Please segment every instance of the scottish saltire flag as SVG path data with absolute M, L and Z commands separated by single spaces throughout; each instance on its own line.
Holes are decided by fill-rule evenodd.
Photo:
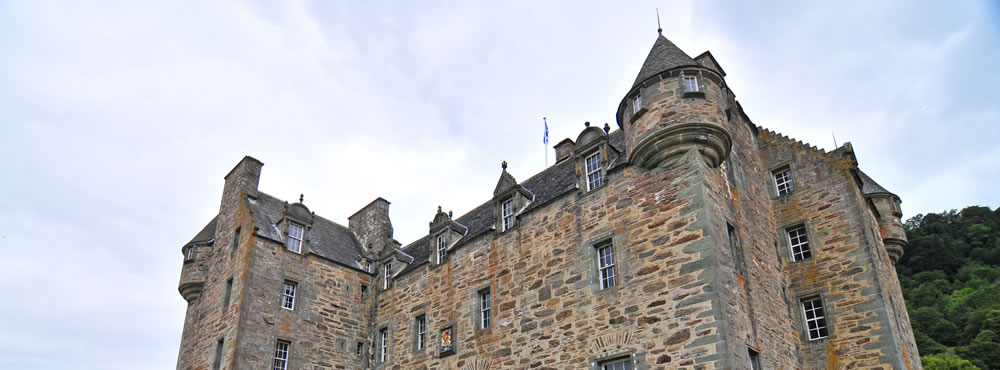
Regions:
M 544 131 L 543 142 L 546 146 L 549 143 L 548 134 L 547 120 L 543 117 L 544 127 Z

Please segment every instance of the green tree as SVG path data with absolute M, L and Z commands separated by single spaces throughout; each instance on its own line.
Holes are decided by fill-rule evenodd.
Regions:
M 953 353 L 939 353 L 937 354 L 921 356 L 921 361 L 925 370 L 979 370 L 980 368 L 974 365 L 969 361 L 961 358 Z

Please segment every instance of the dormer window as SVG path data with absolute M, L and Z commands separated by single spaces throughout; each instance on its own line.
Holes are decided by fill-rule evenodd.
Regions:
M 685 92 L 699 92 L 699 87 L 698 80 L 696 76 L 685 76 L 683 77 Z
M 602 167 L 600 150 L 599 151 L 585 158 L 585 163 L 587 190 L 588 191 L 592 190 L 604 184 L 603 175 L 601 171 Z
M 391 262 L 386 262 L 384 266 L 383 288 L 384 289 L 388 289 L 391 279 L 392 268 L 391 267 Z
M 293 222 L 289 222 L 288 231 L 288 238 L 286 248 L 290 251 L 297 253 L 301 253 L 301 249 L 304 231 L 304 228 L 300 225 Z
M 437 237 L 437 252 L 436 257 L 438 265 L 439 264 L 443 263 L 446 256 L 447 240 L 447 234 L 442 234 Z
M 503 202 L 501 207 L 502 221 L 502 231 L 509 230 L 515 226 L 514 207 L 514 201 L 513 197 L 508 199 Z
M 636 113 L 640 111 L 643 107 L 643 102 L 641 94 L 637 94 L 633 99 L 632 104 L 633 102 L 633 113 Z

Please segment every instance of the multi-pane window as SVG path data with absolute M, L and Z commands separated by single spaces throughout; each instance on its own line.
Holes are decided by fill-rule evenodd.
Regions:
M 417 336 L 416 345 L 418 350 L 423 350 L 426 346 L 426 317 L 422 315 L 416 318 L 416 326 Z
M 616 284 L 615 261 L 612 243 L 608 242 L 599 246 L 597 251 L 598 255 L 598 264 L 600 277 L 601 289 L 613 288 Z
M 383 287 L 383 289 L 388 289 L 389 287 L 391 276 L 392 269 L 391 266 L 391 262 L 386 262 L 384 266 Z
M 356 353 L 356 355 L 361 356 L 363 355 L 364 342 L 357 342 Z
M 740 244 L 738 232 L 732 224 L 727 223 L 727 228 L 730 245 L 734 261 L 734 268 L 739 275 L 745 275 L 746 268 L 742 245 Z
M 487 288 L 479 292 L 480 320 L 480 328 L 483 329 L 489 328 L 491 323 L 491 304 L 492 302 L 490 289 Z
M 643 108 L 643 102 L 642 97 L 639 93 L 633 99 L 633 113 L 637 112 Z
M 625 359 L 620 359 L 611 361 L 601 364 L 601 370 L 631 370 L 633 369 L 632 365 L 632 361 L 627 358 Z
M 380 347 L 379 362 L 386 362 L 388 358 L 388 328 L 384 328 L 379 331 L 380 343 Z
M 300 253 L 302 244 L 304 229 L 302 226 L 295 223 L 290 222 L 288 228 L 288 234 L 287 249 L 293 252 Z
M 799 261 L 807 259 L 811 257 L 811 249 L 804 224 L 787 229 L 787 231 L 791 253 L 792 261 Z
M 193 261 L 195 257 L 195 253 L 194 246 L 191 246 L 186 249 L 185 256 L 185 261 Z
M 437 237 L 437 253 L 436 258 L 438 264 L 443 263 L 446 255 L 447 238 L 446 234 L 442 234 Z
M 367 297 L 369 288 L 368 285 L 361 285 L 361 298 L 364 299 Z
M 786 166 L 774 171 L 773 175 L 776 192 L 780 196 L 791 193 L 794 189 L 794 185 L 792 180 L 790 167 Z
M 811 340 L 816 340 L 825 338 L 829 336 L 827 322 L 821 299 L 817 297 L 808 299 L 802 301 L 802 307 L 807 328 L 808 338 Z
M 685 92 L 699 92 L 699 87 L 698 80 L 696 76 L 684 76 L 683 80 L 685 88 Z
M 503 202 L 501 207 L 502 215 L 502 227 L 503 231 L 509 230 L 515 226 L 514 207 L 514 202 L 513 197 Z
M 296 283 L 289 281 L 285 281 L 283 284 L 281 303 L 281 307 L 285 309 L 293 310 L 294 306 L 295 296 L 297 285 Z
M 226 282 L 224 293 L 223 302 L 223 309 L 226 309 L 230 303 L 232 287 L 233 287 L 233 279 L 231 276 Z
M 288 370 L 288 362 L 290 347 L 291 342 L 283 340 L 277 340 L 273 359 L 273 363 L 272 370 Z
M 587 185 L 587 190 L 589 191 L 600 186 L 604 183 L 603 175 L 601 171 L 601 153 L 599 151 L 585 158 L 585 165 Z

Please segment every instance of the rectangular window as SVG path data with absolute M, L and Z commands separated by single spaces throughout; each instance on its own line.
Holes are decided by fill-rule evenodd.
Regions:
M 483 329 L 489 328 L 491 323 L 491 293 L 489 288 L 479 291 L 480 317 L 480 328 Z
M 226 282 L 224 293 L 223 302 L 223 309 L 227 309 L 230 302 L 232 288 L 233 286 L 233 279 L 231 276 Z
M 437 242 L 437 263 L 439 264 L 443 263 L 446 255 L 447 239 L 446 234 L 438 235 Z
M 195 253 L 194 246 L 191 246 L 187 248 L 185 255 L 185 261 L 193 261 L 195 258 Z
M 391 264 L 390 262 L 386 262 L 384 266 L 383 288 L 384 289 L 388 289 L 389 287 L 391 276 L 392 269 L 391 268 Z
M 699 86 L 698 81 L 696 76 L 685 76 L 683 77 L 685 88 L 685 92 L 699 92 Z
M 281 304 L 281 307 L 285 309 L 292 310 L 294 309 L 295 294 L 297 286 L 297 284 L 293 282 L 289 281 L 285 281 L 283 284 Z
M 818 297 L 807 299 L 802 301 L 802 306 L 807 328 L 808 338 L 811 340 L 816 340 L 826 338 L 829 336 L 827 321 L 821 299 Z
M 232 241 L 231 248 L 231 252 L 235 252 L 237 250 L 239 245 L 240 239 L 241 228 L 237 227 L 234 232 L 233 243 Z
M 514 203 L 513 198 L 507 200 L 502 203 L 502 227 L 503 231 L 509 230 L 515 226 L 514 207 Z
M 588 191 L 600 186 L 604 183 L 603 179 L 603 175 L 601 171 L 602 164 L 601 161 L 601 154 L 599 151 L 586 158 L 585 163 L 587 186 Z
M 356 355 L 361 356 L 362 356 L 363 353 L 364 343 L 359 341 L 358 343 L 357 341 L 356 354 Z
M 291 342 L 283 340 L 277 340 L 274 354 L 272 370 L 288 370 L 288 362 Z
M 734 261 L 734 268 L 739 275 L 745 275 L 746 270 L 745 259 L 743 252 L 743 248 L 739 240 L 738 232 L 735 227 L 727 222 L 727 228 L 730 245 Z
M 301 253 L 301 249 L 304 231 L 304 228 L 300 225 L 290 222 L 288 228 L 288 234 L 287 249 L 293 252 L 297 253 Z
M 790 167 L 786 166 L 773 172 L 774 181 L 776 190 L 778 196 L 780 196 L 791 193 L 794 189 L 794 187 L 791 175 Z
M 423 315 L 416 317 L 416 324 L 417 338 L 416 342 L 417 350 L 423 350 L 426 346 L 426 317 Z
M 637 94 L 633 99 L 633 113 L 637 112 L 643 108 L 643 102 L 641 94 Z
M 361 288 L 361 298 L 364 299 L 367 297 L 369 288 L 368 285 L 362 285 Z
M 804 225 L 800 225 L 798 226 L 792 227 L 786 230 L 788 235 L 789 243 L 791 250 L 791 258 L 793 262 L 807 259 L 811 257 L 811 250 L 807 234 Z
M 217 342 L 215 350 L 215 355 L 212 367 L 213 370 L 218 370 L 221 368 L 221 364 L 223 355 L 224 345 L 224 338 L 220 338 Z
M 750 362 L 750 370 L 762 370 L 760 362 L 759 353 L 753 349 L 748 347 L 748 351 Z
M 366 260 L 364 262 L 364 267 L 365 271 L 370 273 L 371 271 L 371 262 Z
M 624 359 L 619 359 L 606 362 L 601 364 L 601 370 L 632 370 L 632 361 L 628 357 Z
M 598 263 L 601 285 L 601 289 L 607 289 L 615 286 L 616 284 L 615 261 L 612 243 L 610 241 L 598 246 Z
M 380 352 L 379 356 L 380 362 L 386 362 L 388 358 L 388 328 L 384 328 L 379 331 L 380 341 Z

